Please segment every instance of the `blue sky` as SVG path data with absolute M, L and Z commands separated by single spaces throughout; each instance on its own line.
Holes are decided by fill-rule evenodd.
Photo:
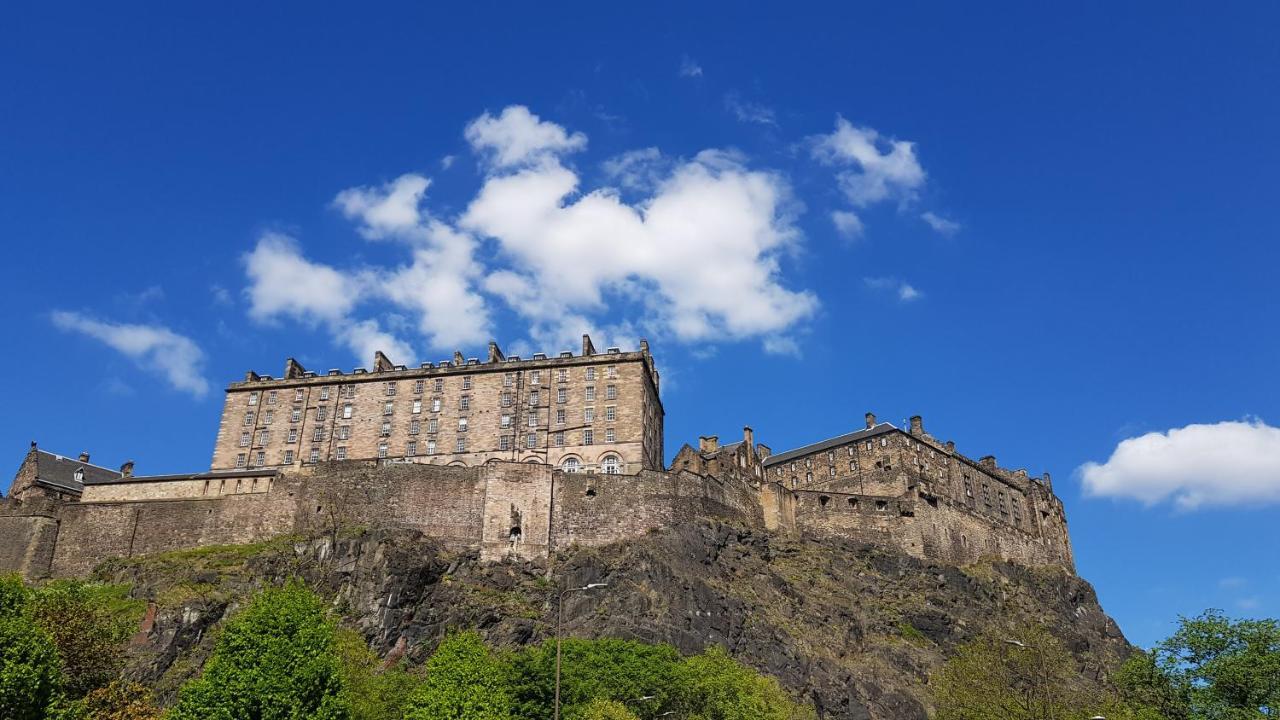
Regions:
M 1095 4 L 1062 12 L 1022 4 L 789 8 L 785 15 L 756 5 L 646 4 L 644 13 L 479 4 L 451 15 L 414 7 L 319 9 L 312 5 L 223 5 L 216 11 L 59 5 L 5 9 L 0 24 L 0 237 L 7 252 L 3 295 L 10 350 L 1 357 L 11 397 L 0 431 L 15 470 L 29 441 L 113 466 L 131 457 L 146 474 L 207 467 L 224 385 L 250 369 L 278 375 L 288 354 L 315 368 L 368 366 L 372 346 L 386 346 L 397 362 L 479 354 L 490 335 L 509 349 L 559 351 L 581 327 L 629 346 L 648 336 L 663 370 L 668 455 L 700 434 L 736 435 L 745 422 L 777 449 L 857 428 L 866 409 L 894 422 L 919 412 L 929 430 L 973 456 L 996 454 L 1002 465 L 1051 472 L 1067 507 L 1080 570 L 1133 641 L 1147 644 L 1167 634 L 1176 615 L 1218 606 L 1238 615 L 1280 615 L 1280 443 L 1278 190 L 1280 186 L 1280 46 L 1273 40 L 1280 9 L 1262 3 L 1222 8 Z

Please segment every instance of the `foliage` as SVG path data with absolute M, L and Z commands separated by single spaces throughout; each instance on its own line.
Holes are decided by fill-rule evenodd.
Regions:
M 937 710 L 936 720 L 1071 720 L 1093 717 L 1104 703 L 1101 699 L 1091 697 L 1081 689 L 1074 660 L 1058 640 L 1042 628 L 1030 627 L 1006 635 L 988 635 L 960 647 L 955 655 L 931 678 Z
M 30 598 L 30 592 L 17 573 L 0 575 L 0 618 L 13 616 L 25 612 Z
M 52 714 L 60 704 L 62 696 L 61 662 L 52 638 L 23 612 L 0 616 L 0 708 L 4 711 L 6 720 L 39 720 Z M 12 589 L 6 580 L 3 592 Z
M 654 645 L 619 639 L 582 640 L 569 638 L 562 641 L 561 700 L 562 713 L 568 718 L 578 707 L 598 698 L 624 701 L 642 718 L 649 718 L 656 709 L 669 705 L 674 688 L 675 672 L 681 658 L 675 649 L 667 645 Z M 517 716 L 529 720 L 553 718 L 556 646 L 554 640 L 524 649 L 511 658 L 513 692 L 517 699 Z M 652 697 L 651 701 L 633 702 L 640 697 Z
M 157 706 L 152 692 L 147 688 L 135 682 L 117 680 L 101 688 L 96 689 L 87 694 L 80 704 L 79 717 L 83 720 L 160 720 L 162 712 Z
M 678 696 L 675 703 L 678 716 L 692 720 L 797 720 L 814 716 L 812 710 L 795 704 L 775 679 L 763 676 L 735 661 L 721 647 L 713 646 L 702 654 L 688 658 L 681 665 L 677 673 Z
M 638 717 L 623 704 L 613 700 L 598 698 L 584 705 L 572 715 L 566 715 L 571 720 L 638 720 Z
M 261 720 L 340 719 L 351 717 L 337 652 L 334 623 L 319 599 L 297 581 L 280 588 L 263 590 L 246 608 L 225 624 L 201 676 L 182 687 L 178 702 L 168 717 L 172 720 L 233 720 L 253 717 Z
M 341 663 L 343 682 L 348 695 L 352 720 L 397 720 L 402 717 L 410 694 L 419 681 L 399 663 L 384 669 L 378 656 L 370 650 L 360 634 L 349 628 L 340 628 L 337 635 L 337 650 Z
M 1272 619 L 1258 620 L 1232 620 L 1219 611 L 1210 610 L 1195 618 L 1181 618 L 1179 630 L 1155 649 L 1152 661 L 1176 692 L 1188 698 L 1192 717 L 1208 720 L 1249 720 L 1280 717 L 1280 621 Z
M 1156 653 L 1148 653 L 1140 650 L 1133 653 L 1113 675 L 1111 680 L 1117 689 L 1123 709 L 1114 709 L 1106 717 L 1122 717 L 1127 713 L 1134 718 L 1160 720 L 1190 720 L 1190 688 L 1180 681 L 1176 681 L 1158 665 Z
M 141 602 L 128 600 L 126 587 L 122 598 L 122 586 L 94 585 L 72 580 L 58 581 L 30 593 L 27 611 L 33 620 L 51 636 L 61 658 L 65 688 L 71 697 L 80 697 L 92 690 L 106 685 L 118 676 L 123 663 L 122 644 L 131 634 L 142 606 Z
M 481 637 L 476 632 L 464 632 L 450 636 L 443 641 L 426 664 L 426 679 L 410 698 L 405 716 L 406 720 L 507 720 L 516 716 L 512 716 L 507 673 L 503 663 L 492 655 Z

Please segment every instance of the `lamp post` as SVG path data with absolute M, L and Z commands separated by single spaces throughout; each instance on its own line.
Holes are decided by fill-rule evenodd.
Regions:
M 565 589 L 559 593 L 557 605 L 556 642 L 555 690 L 554 711 L 554 720 L 559 720 L 560 716 L 561 659 L 561 633 L 563 601 L 564 596 L 572 592 L 587 591 L 607 587 L 607 583 L 590 583 L 580 587 Z

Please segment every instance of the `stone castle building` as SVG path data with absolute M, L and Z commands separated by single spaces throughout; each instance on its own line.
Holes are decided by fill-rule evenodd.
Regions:
M 82 575 L 104 559 L 216 544 L 253 542 L 278 535 L 382 524 L 416 529 L 460 551 L 477 551 L 485 559 L 548 557 L 572 546 L 607 544 L 698 517 L 715 517 L 777 531 L 848 537 L 900 548 L 918 557 L 961 565 L 989 555 L 1028 564 L 1074 568 L 1065 515 L 1049 479 L 999 467 L 990 455 L 975 461 L 926 432 L 919 415 L 904 430 L 866 415 L 864 428 L 776 454 L 745 427 L 742 440 L 722 445 L 715 435 L 681 447 L 670 467 L 663 468 L 663 419 L 658 372 L 646 341 L 634 353 L 611 348 L 600 354 L 585 335 L 581 355 L 505 357 L 493 342 L 484 361 L 462 357 L 414 368 L 395 365 L 379 352 L 372 370 L 309 372 L 291 358 L 281 379 L 251 373 L 228 388 L 210 470 L 188 474 L 137 476 L 130 461 L 117 471 L 45 451 L 33 443 L 0 507 L 0 571 L 15 570 L 32 577 Z

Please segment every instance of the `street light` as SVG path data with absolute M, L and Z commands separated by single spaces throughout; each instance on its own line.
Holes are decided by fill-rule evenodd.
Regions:
M 607 587 L 607 583 L 590 583 L 580 587 L 565 589 L 559 593 L 557 605 L 556 640 L 557 652 L 556 657 L 555 682 L 554 720 L 559 720 L 560 716 L 561 659 L 561 631 L 563 602 L 564 596 L 572 592 L 587 591 Z

